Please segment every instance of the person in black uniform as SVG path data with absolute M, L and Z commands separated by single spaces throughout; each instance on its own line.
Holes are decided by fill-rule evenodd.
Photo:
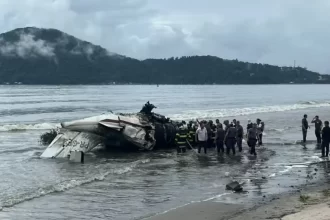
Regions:
M 230 125 L 229 120 L 224 120 L 224 122 L 223 122 L 225 134 L 227 134 L 228 130 L 230 127 Z M 224 143 L 224 144 L 226 147 L 227 149 L 227 144 L 225 140 Z
M 224 144 L 225 132 L 223 128 L 222 124 L 218 124 L 216 133 L 215 142 L 217 148 L 217 152 L 220 153 L 220 150 L 223 154 L 224 152 Z
M 215 142 L 216 138 L 217 125 L 213 124 L 211 129 L 212 135 L 211 134 L 212 140 L 211 139 L 212 143 L 211 145 L 212 147 L 216 147 L 216 146 Z
M 318 116 L 315 116 L 311 123 L 314 123 L 315 125 L 315 133 L 317 140 L 317 144 L 321 144 L 321 136 L 322 126 L 322 122 L 319 118 Z
M 247 138 L 248 142 L 247 140 L 248 145 L 250 148 L 250 154 L 252 154 L 256 156 L 257 155 L 256 152 L 255 148 L 256 146 L 258 137 L 257 124 L 253 124 L 253 127 L 248 130 L 247 134 Z
M 325 121 L 324 125 L 326 126 L 322 129 L 322 157 L 328 157 L 329 155 L 329 150 L 330 136 L 330 132 L 329 121 Z
M 234 156 L 236 152 L 235 150 L 236 140 L 237 135 L 237 131 L 233 124 L 230 124 L 230 127 L 229 127 L 225 136 L 224 140 L 226 144 L 227 150 L 227 154 L 231 153 L 230 152 L 231 149 L 233 153 Z
M 305 114 L 302 120 L 302 127 L 303 139 L 303 143 L 306 143 L 307 132 L 308 128 L 310 128 L 309 124 L 308 126 L 307 115 Z
M 236 119 L 233 119 L 232 123 L 234 127 L 236 127 L 236 123 L 237 123 Z
M 236 139 L 237 143 L 237 146 L 239 150 L 239 152 L 242 152 L 242 142 L 244 134 L 244 130 L 242 126 L 240 125 L 240 121 L 237 121 L 236 123 L 237 135 Z
M 247 128 L 246 132 L 246 136 L 247 138 L 247 134 L 249 130 L 249 129 L 253 127 L 253 124 L 249 118 L 247 125 L 246 129 Z
M 208 136 L 207 143 L 207 148 L 211 148 L 212 146 L 212 142 L 213 144 L 212 140 L 212 136 L 213 132 L 212 131 L 213 121 L 209 120 L 206 124 L 206 128 Z
M 251 120 L 248 120 L 247 127 L 247 131 L 251 128 L 253 127 L 253 122 L 252 124 Z
M 225 127 L 224 128 L 226 134 L 230 126 L 229 120 L 225 120 L 223 123 Z

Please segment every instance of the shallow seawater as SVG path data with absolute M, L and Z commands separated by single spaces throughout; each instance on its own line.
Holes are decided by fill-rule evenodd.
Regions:
M 141 219 L 195 201 L 209 200 L 239 203 L 249 201 L 273 194 L 296 190 L 300 185 L 328 178 L 329 174 L 324 171 L 328 164 L 319 158 L 320 150 L 316 147 L 313 126 L 308 135 L 309 142 L 305 147 L 299 144 L 301 137 L 301 118 L 304 113 L 309 114 L 309 121 L 317 113 L 323 121 L 330 117 L 330 94 L 324 85 L 293 86 L 283 85 L 271 86 L 159 86 L 62 86 L 0 86 L 1 105 L 0 110 L 1 123 L 0 128 L 0 195 L 0 219 Z M 193 118 L 220 119 L 220 120 L 237 118 L 245 126 L 248 119 L 260 118 L 265 121 L 266 127 L 263 147 L 258 148 L 258 157 L 248 155 L 248 148 L 244 143 L 244 152 L 235 156 L 219 155 L 211 149 L 207 156 L 202 155 L 198 156 L 192 150 L 181 156 L 173 150 L 160 151 L 145 153 L 115 153 L 101 151 L 87 154 L 84 164 L 71 163 L 66 160 L 39 159 L 45 147 L 38 143 L 40 134 L 59 125 L 60 122 L 100 114 L 109 110 L 120 112 L 137 112 L 148 99 L 158 107 L 155 111 L 179 120 L 188 120 Z M 244 187 L 245 193 L 233 194 L 225 190 L 225 185 L 232 180 L 238 180 L 245 183 Z M 301 97 L 301 90 L 306 88 L 310 92 Z

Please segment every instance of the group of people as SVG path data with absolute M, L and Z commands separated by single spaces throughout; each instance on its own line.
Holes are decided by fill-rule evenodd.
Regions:
M 238 151 L 241 152 L 243 139 L 245 136 L 247 144 L 250 148 L 250 153 L 253 155 L 257 155 L 255 150 L 256 146 L 262 145 L 262 141 L 265 124 L 261 119 L 257 119 L 255 124 L 249 120 L 246 129 L 246 134 L 240 122 L 234 119 L 231 123 L 229 120 L 225 120 L 222 125 L 218 119 L 214 124 L 212 120 L 208 121 L 194 122 L 190 121 L 186 126 L 186 122 L 182 122 L 176 135 L 175 141 L 178 152 L 184 153 L 188 147 L 192 148 L 197 147 L 200 154 L 203 147 L 205 155 L 207 153 L 207 149 L 210 148 L 215 147 L 218 153 L 223 153 L 226 151 L 227 155 L 232 151 L 235 156 L 237 146 Z M 330 131 L 329 121 L 325 121 L 323 127 L 323 123 L 319 118 L 319 116 L 315 116 L 311 122 L 311 123 L 315 124 L 315 135 L 317 140 L 317 144 L 321 146 L 322 152 L 322 157 L 329 157 Z M 307 118 L 308 116 L 305 114 L 302 120 L 302 125 L 303 143 L 306 143 L 307 132 L 310 127 Z
M 265 125 L 263 121 L 259 119 L 256 120 L 256 123 L 252 123 L 249 119 L 246 129 L 246 135 L 240 121 L 233 120 L 230 124 L 229 120 L 225 120 L 222 125 L 217 118 L 215 125 L 212 120 L 208 121 L 194 122 L 190 121 L 186 127 L 183 121 L 176 135 L 176 143 L 178 152 L 182 153 L 186 151 L 187 147 L 197 146 L 200 154 L 203 147 L 205 155 L 207 153 L 207 149 L 210 148 L 215 147 L 218 153 L 224 153 L 226 148 L 226 153 L 229 154 L 231 150 L 235 156 L 237 147 L 239 152 L 243 151 L 242 150 L 242 146 L 243 138 L 246 137 L 247 143 L 250 148 L 250 153 L 257 156 L 255 148 L 257 144 L 262 146 L 262 138 Z
M 322 157 L 328 157 L 329 155 L 330 132 L 329 121 L 325 121 L 324 124 L 324 128 L 322 122 L 319 118 L 319 116 L 315 116 L 311 122 L 315 124 L 315 135 L 317 139 L 317 144 L 320 145 L 321 145 L 322 153 Z M 308 123 L 307 118 L 308 116 L 305 114 L 302 120 L 302 127 L 303 139 L 303 143 L 306 143 L 307 132 L 310 127 Z

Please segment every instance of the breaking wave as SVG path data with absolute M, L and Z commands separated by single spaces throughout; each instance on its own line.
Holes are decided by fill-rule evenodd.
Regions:
M 190 110 L 180 114 L 173 114 L 168 116 L 174 120 L 189 120 L 198 118 L 199 119 L 203 119 L 220 118 L 225 117 L 242 116 L 260 113 L 280 112 L 289 111 L 303 109 L 311 108 L 330 107 L 330 102 L 319 103 L 311 101 L 312 102 L 307 102 L 290 105 L 275 105 L 271 106 L 251 107 L 238 108 L 226 109 L 220 109 L 198 110 Z
M 15 153 L 23 153 L 33 151 L 37 151 L 44 150 L 44 148 L 32 147 L 28 148 L 20 149 L 9 150 L 6 150 L 0 151 L 0 154 L 4 154 Z
M 1 125 L 0 128 L 0 132 L 16 131 L 29 130 L 44 130 L 55 129 L 60 127 L 62 126 L 58 123 L 42 123 L 38 124 L 11 124 Z
M 298 104 L 288 105 L 278 105 L 268 106 L 252 107 L 221 109 L 192 110 L 188 110 L 182 113 L 165 115 L 174 120 L 193 120 L 197 118 L 200 119 L 210 119 L 227 117 L 242 116 L 255 114 L 260 113 L 280 112 L 311 108 L 330 107 L 330 102 L 324 102 L 309 101 L 305 102 L 299 102 Z M 0 126 L 0 132 L 8 131 L 33 130 L 42 130 L 55 129 L 62 126 L 58 123 L 42 123 L 38 124 L 9 124 Z M 288 127 L 283 129 L 276 129 L 276 132 L 282 132 L 286 130 L 292 128 Z M 70 109 L 73 111 L 75 109 Z
M 323 104 L 317 101 L 302 101 L 297 103 L 299 104 L 312 105 Z
M 140 164 L 149 163 L 151 159 L 147 159 L 143 160 L 139 160 L 131 163 L 129 166 L 117 169 L 113 169 L 103 173 L 94 176 L 89 178 L 85 178 L 73 179 L 60 182 L 53 185 L 47 186 L 40 188 L 33 192 L 22 194 L 24 195 L 18 195 L 14 197 L 6 199 L 5 201 L 1 203 L 0 209 L 12 207 L 18 204 L 37 198 L 42 197 L 49 194 L 58 192 L 62 192 L 82 185 L 91 183 L 95 181 L 103 181 L 108 175 L 112 174 L 119 175 L 127 173 L 132 171 L 136 167 Z
M 270 146 L 282 146 L 297 145 L 301 145 L 302 143 L 302 141 L 300 140 L 294 140 L 296 141 L 293 141 L 289 142 L 291 141 L 275 142 L 269 142 L 265 143 L 265 145 Z M 315 141 L 311 140 L 308 140 L 304 143 L 307 144 L 315 144 L 317 143 L 316 139 Z
M 286 126 L 282 128 L 268 128 L 267 131 L 272 132 L 279 133 L 283 133 L 293 129 L 297 129 L 297 126 Z

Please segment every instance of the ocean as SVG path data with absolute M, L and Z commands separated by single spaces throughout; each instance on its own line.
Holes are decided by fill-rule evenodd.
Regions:
M 133 85 L 75 86 L 9 86 L 0 86 L 0 219 L 114 219 L 118 220 L 135 219 L 143 219 L 193 202 L 204 201 L 215 201 L 231 203 L 244 203 L 253 201 L 275 194 L 289 192 L 302 185 L 319 181 L 328 177 L 317 147 L 312 125 L 307 137 L 308 141 L 306 146 L 301 145 L 301 120 L 304 113 L 308 114 L 310 122 L 315 115 L 319 115 L 321 120 L 330 120 L 330 92 L 328 85 L 230 85 L 224 86 L 212 85 Z M 71 163 L 66 160 L 40 159 L 40 155 L 47 148 L 38 142 L 41 134 L 59 126 L 61 122 L 101 114 L 109 111 L 118 112 L 138 112 L 148 100 L 158 107 L 153 111 L 169 117 L 174 120 L 211 119 L 229 120 L 238 119 L 245 128 L 248 119 L 255 121 L 258 117 L 265 122 L 264 146 L 257 149 L 258 157 L 248 155 L 248 147 L 244 144 L 244 152 L 235 156 L 218 155 L 212 150 L 205 156 L 198 156 L 192 151 L 178 156 L 175 150 L 163 150 L 151 152 L 130 153 L 108 152 L 100 150 L 87 154 L 84 164 Z M 225 190 L 225 185 L 233 180 L 244 182 L 244 192 L 239 194 Z

